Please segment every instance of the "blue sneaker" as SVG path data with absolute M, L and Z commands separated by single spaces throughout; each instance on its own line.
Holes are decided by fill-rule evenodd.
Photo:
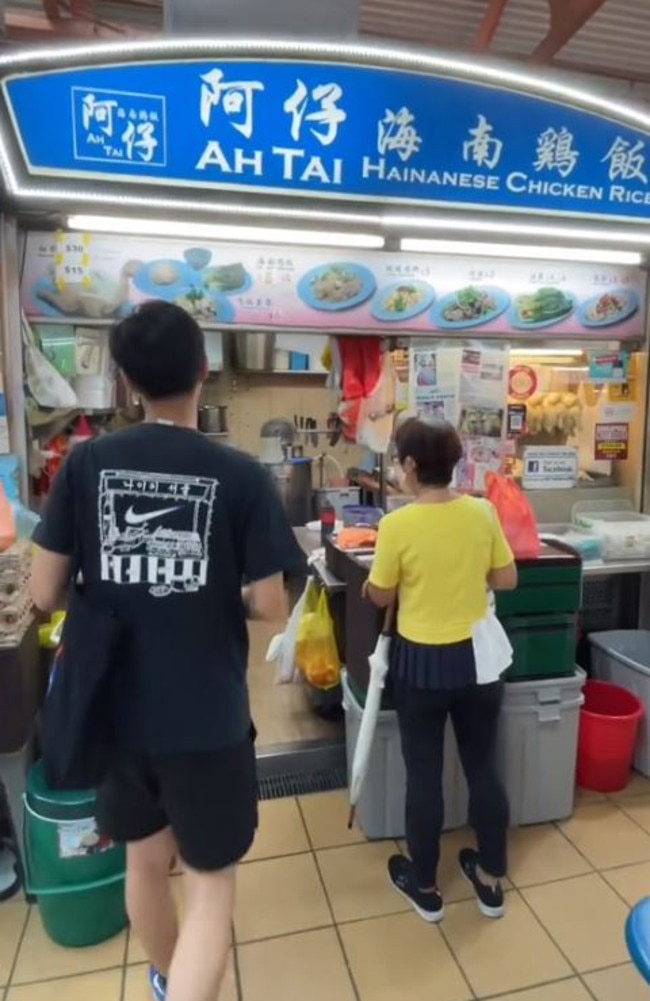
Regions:
M 149 979 L 154 1001 L 165 1001 L 166 997 L 167 981 L 152 965 L 149 972 Z

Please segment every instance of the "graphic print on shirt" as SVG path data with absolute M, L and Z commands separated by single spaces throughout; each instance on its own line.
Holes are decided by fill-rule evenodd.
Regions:
M 101 473 L 99 495 L 99 514 L 102 580 L 123 585 L 149 585 L 149 592 L 156 597 L 164 597 L 174 593 L 193 593 L 206 586 L 209 561 L 208 546 L 212 522 L 213 508 L 218 481 L 210 478 L 120 470 L 105 470 Z

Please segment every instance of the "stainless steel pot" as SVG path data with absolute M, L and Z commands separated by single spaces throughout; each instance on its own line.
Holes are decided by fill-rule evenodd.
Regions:
M 308 457 L 290 459 L 283 463 L 267 466 L 279 492 L 291 527 L 300 527 L 306 525 L 311 518 L 312 502 L 312 459 Z
M 227 418 L 227 406 L 223 405 L 201 405 L 198 410 L 198 427 L 201 432 L 209 434 L 226 433 L 228 429 Z
M 268 372 L 273 370 L 274 360 L 275 334 L 271 332 L 249 332 L 235 331 L 233 338 L 234 350 L 234 360 L 235 368 L 241 371 L 255 371 Z

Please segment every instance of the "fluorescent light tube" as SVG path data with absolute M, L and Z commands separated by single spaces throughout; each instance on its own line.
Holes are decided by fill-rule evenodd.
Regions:
M 579 350 L 571 349 L 539 348 L 511 348 L 510 355 L 530 357 L 550 357 L 573 358 L 581 358 L 584 352 Z
M 72 215 L 67 220 L 69 229 L 74 231 L 139 235 L 144 236 L 178 237 L 192 239 L 222 240 L 252 243 L 291 244 L 319 247 L 347 247 L 363 249 L 383 249 L 385 242 L 382 236 L 364 233 L 274 228 L 199 223 L 168 220 L 86 215 Z
M 383 225 L 394 230 L 416 229 L 441 230 L 469 233 L 470 237 L 476 234 L 516 236 L 525 238 L 538 237 L 553 240 L 568 240 L 594 242 L 599 244 L 620 243 L 636 247 L 650 245 L 650 229 L 631 226 L 626 229 L 618 229 L 607 227 L 592 227 L 561 225 L 543 225 L 532 222 L 521 223 L 494 221 L 464 217 L 393 216 L 387 215 L 382 218 Z
M 453 254 L 471 256 L 480 256 L 548 261 L 549 263 L 577 261 L 589 263 L 620 265 L 641 265 L 644 256 L 637 252 L 617 250 L 604 247 L 596 249 L 575 247 L 560 247 L 534 245 L 483 243 L 468 241 L 434 240 L 407 238 L 400 241 L 401 250 L 414 253 Z

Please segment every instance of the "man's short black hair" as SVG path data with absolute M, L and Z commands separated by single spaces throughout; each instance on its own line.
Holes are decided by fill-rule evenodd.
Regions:
M 115 325 L 111 331 L 109 341 L 112 358 L 133 386 L 147 399 L 155 400 L 188 394 L 194 390 L 202 375 L 205 363 L 205 344 L 202 330 L 191 316 L 180 307 L 166 302 L 154 301 L 142 305 L 132 315 Z
M 415 463 L 418 482 L 424 486 L 444 488 L 449 486 L 452 480 L 454 471 L 463 454 L 461 440 L 455 428 L 447 422 L 428 418 L 410 418 L 396 431 L 396 443 L 399 461 L 403 464 L 408 457 Z

